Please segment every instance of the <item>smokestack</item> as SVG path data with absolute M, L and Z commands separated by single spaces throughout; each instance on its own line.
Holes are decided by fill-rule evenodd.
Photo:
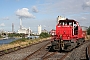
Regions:
M 12 22 L 12 32 L 14 32 L 14 24 Z
M 20 29 L 22 29 L 22 19 L 20 17 Z

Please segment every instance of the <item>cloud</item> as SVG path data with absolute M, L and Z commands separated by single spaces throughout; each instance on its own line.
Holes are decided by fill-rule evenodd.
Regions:
M 4 27 L 6 25 L 3 23 L 1 23 L 0 26 Z
M 48 26 L 44 25 L 42 26 L 46 28 Z
M 35 18 L 35 16 L 33 14 L 29 13 L 29 9 L 27 8 L 21 8 L 23 9 L 19 9 L 16 11 L 16 15 L 20 17 L 18 18 Z
M 81 18 L 82 20 L 86 20 L 88 18 L 82 17 Z
M 4 17 L 3 20 L 9 20 L 9 17 Z
M 38 13 L 39 12 L 36 6 L 33 6 L 32 9 L 33 12 Z
M 90 7 L 90 1 L 89 1 L 85 3 L 87 4 L 86 5 Z
M 57 0 L 58 1 L 50 0 L 50 1 L 46 0 L 47 2 L 43 4 L 39 4 L 40 7 L 44 7 L 44 8 L 42 8 L 42 10 L 41 11 L 47 14 L 54 14 L 54 15 L 57 14 L 57 12 L 59 12 L 58 14 L 60 14 L 61 15 L 62 14 L 62 15 L 71 14 L 73 13 L 73 14 L 77 12 L 80 12 L 81 10 L 78 9 L 83 8 L 81 6 L 82 3 L 81 3 L 81 0 L 77 2 L 77 0 L 70 0 L 69 2 L 68 0 Z M 50 2 L 51 1 L 51 2 Z M 74 5 L 73 5 L 74 4 Z
M 86 7 L 90 7 L 90 0 L 88 1 L 87 1 L 82 5 L 83 9 L 88 8 Z

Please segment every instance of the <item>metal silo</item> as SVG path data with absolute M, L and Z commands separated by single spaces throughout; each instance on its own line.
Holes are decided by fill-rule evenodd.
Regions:
M 87 28 L 89 27 L 84 26 L 80 26 L 82 27 L 82 31 L 87 31 Z

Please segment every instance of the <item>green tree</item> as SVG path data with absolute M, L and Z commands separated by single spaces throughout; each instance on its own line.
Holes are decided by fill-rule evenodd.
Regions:
M 1 34 L 0 33 L 0 38 L 2 38 Z
M 39 37 L 41 38 L 45 38 L 50 37 L 50 34 L 42 32 Z
M 87 34 L 90 35 L 90 25 L 89 28 L 87 30 Z
M 9 32 L 8 37 L 20 37 L 24 38 L 25 36 L 25 34 L 20 33 L 22 34 L 16 33 L 10 33 Z

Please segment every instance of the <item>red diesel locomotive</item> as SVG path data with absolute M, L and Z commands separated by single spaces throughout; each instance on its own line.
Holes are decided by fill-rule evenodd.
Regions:
M 70 51 L 77 46 L 81 45 L 85 40 L 85 35 L 84 35 L 81 27 L 77 21 L 70 19 L 66 19 L 64 20 L 59 20 L 58 24 L 56 26 L 55 34 L 53 38 L 53 40 L 51 40 L 51 43 L 52 47 L 50 47 L 54 50 L 58 50 L 59 51 L 63 50 L 66 51 Z

